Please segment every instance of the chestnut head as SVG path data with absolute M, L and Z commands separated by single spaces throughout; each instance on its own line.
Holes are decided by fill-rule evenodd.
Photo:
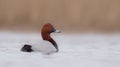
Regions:
M 60 31 L 54 28 L 52 24 L 48 23 L 44 25 L 41 32 L 45 33 L 49 33 L 49 34 L 53 32 L 60 33 Z

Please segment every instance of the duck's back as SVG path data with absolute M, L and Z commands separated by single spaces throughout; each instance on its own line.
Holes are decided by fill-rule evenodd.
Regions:
M 35 51 L 43 52 L 44 53 L 53 53 L 57 51 L 56 48 L 52 45 L 53 44 L 48 41 L 43 40 L 38 42 L 30 45 L 33 46 L 31 48 Z

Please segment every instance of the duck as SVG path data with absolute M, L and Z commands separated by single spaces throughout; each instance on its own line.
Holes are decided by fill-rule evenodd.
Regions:
M 22 46 L 21 51 L 25 52 L 29 52 L 38 51 L 44 53 L 55 53 L 59 51 L 58 45 L 57 44 L 55 40 L 51 37 L 51 33 L 56 32 L 56 33 L 60 33 L 62 31 L 57 30 L 51 23 L 47 23 L 45 24 L 44 24 L 41 30 L 41 35 L 42 39 L 39 43 L 35 44 L 27 44 L 23 45 L 23 48 Z

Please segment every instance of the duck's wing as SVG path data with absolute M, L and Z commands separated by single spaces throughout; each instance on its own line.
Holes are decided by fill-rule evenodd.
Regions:
M 35 44 L 35 43 L 31 45 L 33 50 L 35 51 L 39 51 L 45 53 L 50 53 L 58 51 L 56 49 L 53 45 L 51 45 L 53 44 L 48 41 L 42 40 L 44 41 L 40 41 L 40 42 Z

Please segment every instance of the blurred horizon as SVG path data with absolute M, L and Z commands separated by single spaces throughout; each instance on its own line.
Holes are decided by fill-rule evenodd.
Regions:
M 43 24 L 48 23 L 48 22 L 53 24 L 53 26 L 54 26 L 61 30 L 68 31 L 78 31 L 76 32 L 83 31 L 105 31 L 110 32 L 108 31 L 116 32 L 114 31 L 120 32 L 120 0 L 0 0 L 0 29 L 3 30 L 3 29 L 10 30 L 40 30 Z

